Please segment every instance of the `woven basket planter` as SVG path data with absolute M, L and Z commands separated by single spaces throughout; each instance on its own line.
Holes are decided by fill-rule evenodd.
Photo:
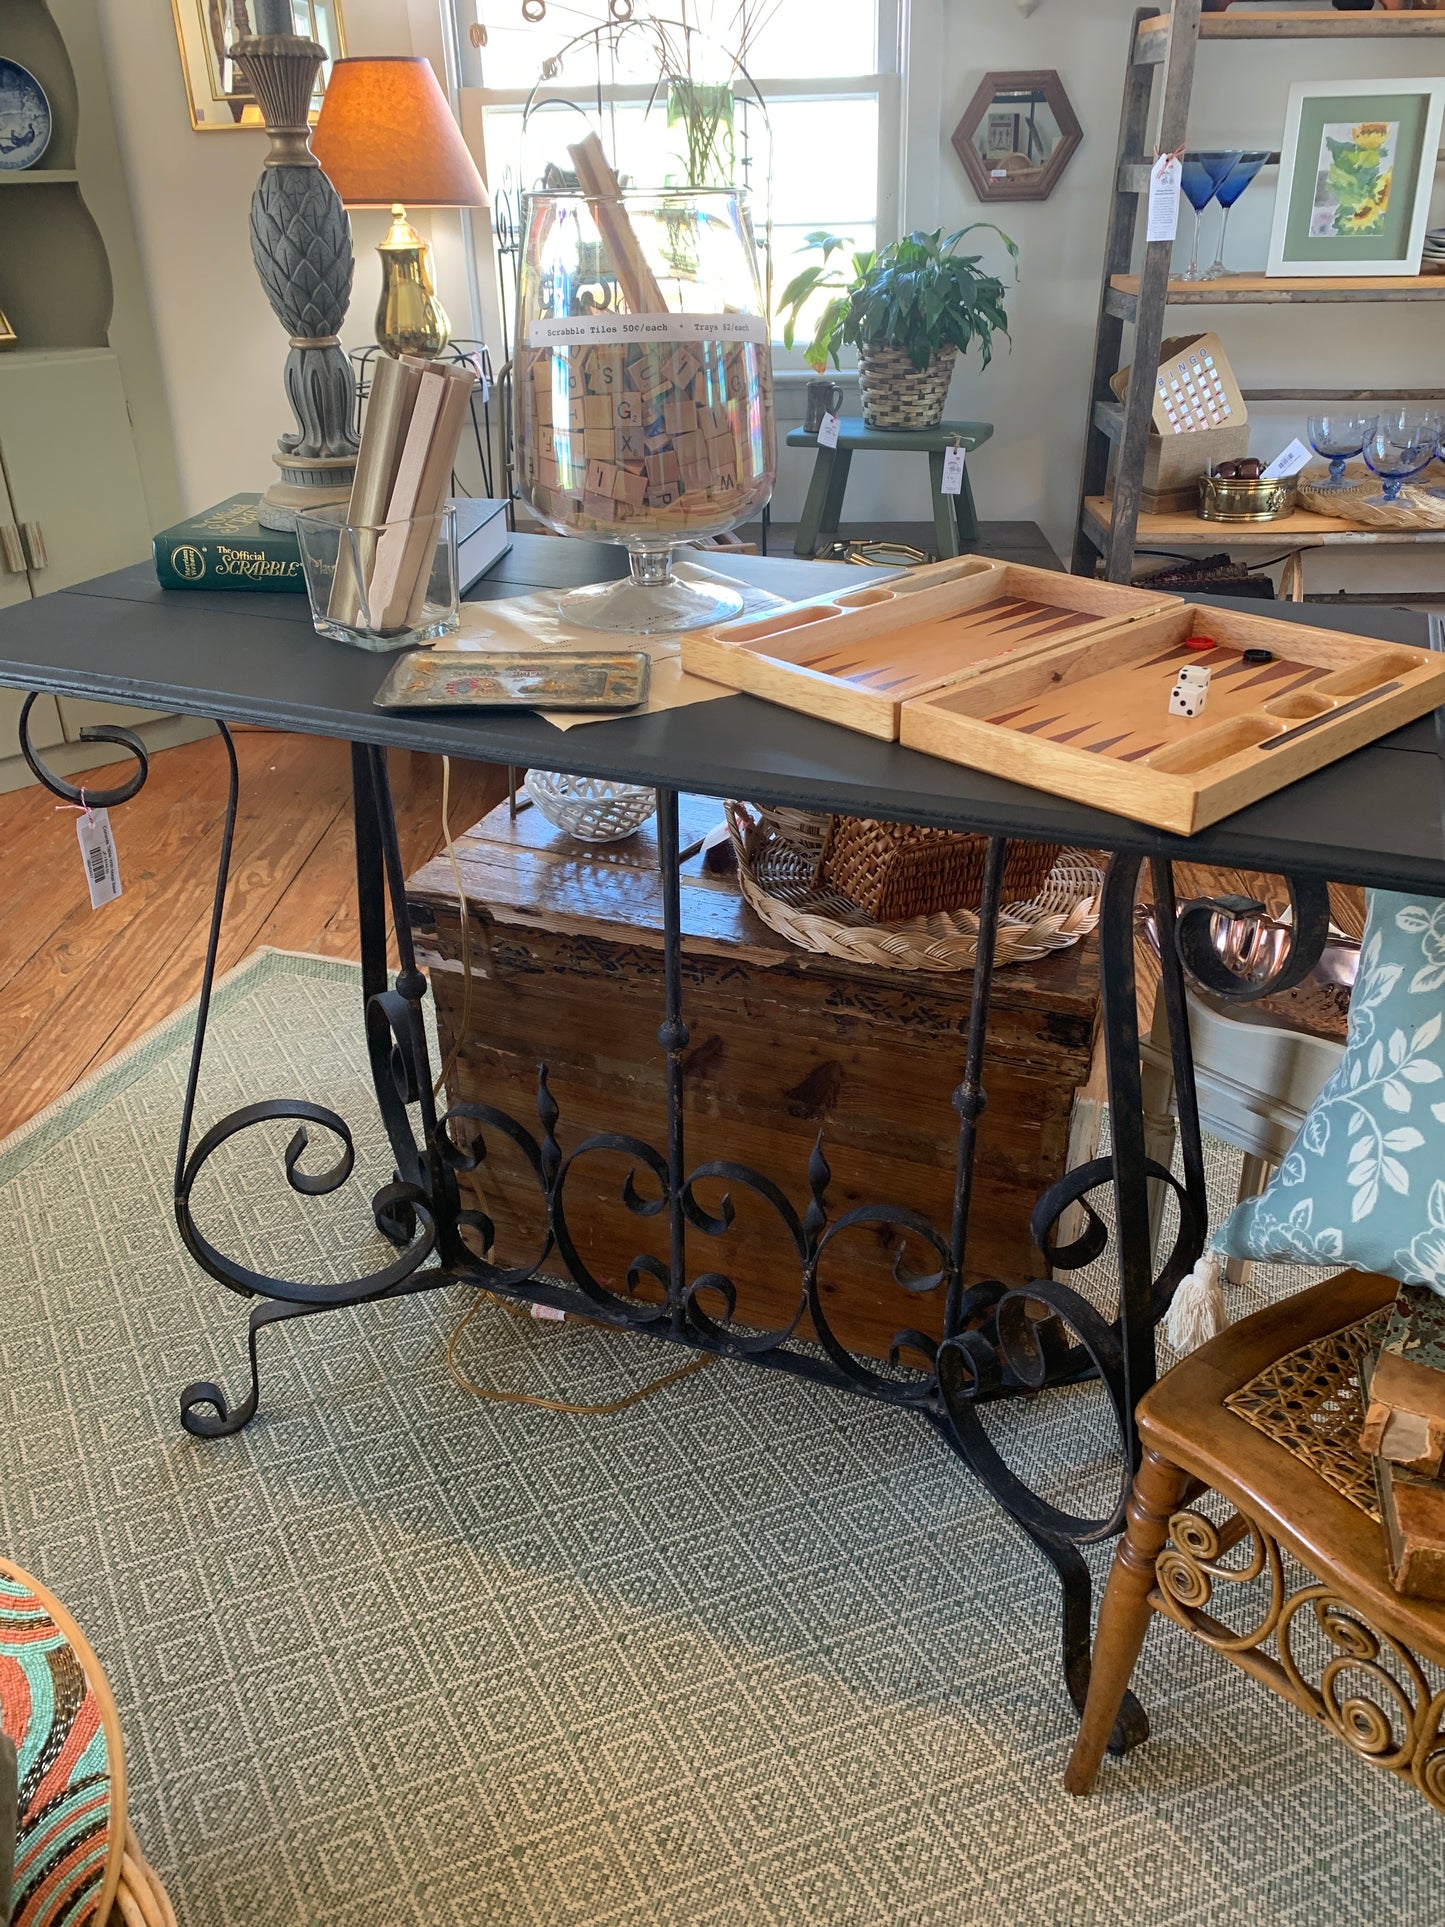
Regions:
M 964 908 L 976 910 L 981 902 L 988 840 L 981 836 L 841 815 L 835 816 L 818 867 L 817 882 L 845 897 L 881 924 Z M 1032 899 L 1044 886 L 1061 852 L 1061 845 L 1013 842 L 1008 847 L 1003 875 L 1001 902 Z
M 864 426 L 882 429 L 920 430 L 936 427 L 941 420 L 958 351 L 953 346 L 937 352 L 924 370 L 916 369 L 907 350 L 891 343 L 874 343 L 859 348 L 858 370 Z

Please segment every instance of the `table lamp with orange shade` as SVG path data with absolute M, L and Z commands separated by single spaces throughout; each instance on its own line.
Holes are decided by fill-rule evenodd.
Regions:
M 383 265 L 383 286 L 376 319 L 376 341 L 391 354 L 439 355 L 450 340 L 450 322 L 435 292 L 428 261 L 429 248 L 408 220 L 407 207 L 485 207 L 488 193 L 429 62 L 420 56 L 353 57 L 334 62 L 310 146 L 347 208 L 390 208 L 393 222 L 378 249 Z

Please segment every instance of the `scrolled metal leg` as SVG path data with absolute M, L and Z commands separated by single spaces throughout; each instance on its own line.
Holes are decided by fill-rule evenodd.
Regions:
M 209 1439 L 233 1436 L 245 1427 L 255 1415 L 259 1404 L 259 1369 L 257 1339 L 261 1330 L 273 1324 L 313 1315 L 326 1307 L 293 1305 L 268 1302 L 255 1307 L 248 1321 L 248 1352 L 250 1371 L 250 1389 L 242 1401 L 233 1408 L 222 1388 L 210 1381 L 195 1381 L 181 1392 L 179 1402 L 182 1427 L 194 1437 Z
M 301 1197 L 332 1194 L 350 1177 L 354 1163 L 354 1142 L 348 1125 L 333 1109 L 301 1099 L 270 1099 L 246 1105 L 216 1122 L 191 1145 L 215 978 L 239 800 L 239 769 L 230 731 L 216 723 L 228 758 L 228 793 L 202 979 L 177 1148 L 173 1188 L 177 1227 L 190 1255 L 207 1274 L 239 1295 L 263 1299 L 250 1315 L 249 1340 L 252 1386 L 249 1396 L 232 1409 L 220 1388 L 208 1383 L 188 1387 L 181 1400 L 182 1424 L 196 1436 L 222 1436 L 240 1429 L 254 1416 L 259 1398 L 256 1335 L 268 1323 L 329 1308 L 360 1303 L 415 1288 L 417 1275 L 439 1242 L 431 1186 L 402 1179 L 381 1187 L 372 1200 L 374 1221 L 411 1234 L 392 1263 L 335 1284 L 323 1285 L 275 1277 L 225 1253 L 199 1229 L 192 1198 L 204 1166 L 223 1145 L 251 1128 L 286 1121 L 297 1125 L 282 1159 L 287 1186 Z M 317 1127 L 331 1136 L 339 1148 L 329 1165 L 318 1171 L 303 1168 L 302 1160 Z M 414 1047 L 413 1006 L 408 1000 L 402 1013 L 389 1013 L 387 1028 L 399 1030 L 403 1046 Z M 388 820 L 378 808 L 373 816 L 383 843 Z M 365 928 L 375 908 L 363 891 L 362 920 Z M 450 1281 L 444 1272 L 425 1273 L 439 1285 Z M 415 1076 L 415 1058 L 406 1059 L 406 1076 Z M 417 1175 L 429 1176 L 429 1168 L 418 1160 Z M 391 874 L 400 883 L 399 855 Z M 199 1415 L 209 1405 L 215 1417 Z
M 144 785 L 148 774 L 148 758 L 145 746 L 136 733 L 117 725 L 86 725 L 81 728 L 79 740 L 85 743 L 105 743 L 125 748 L 136 759 L 137 769 L 119 784 L 104 789 L 81 789 L 50 770 L 33 746 L 29 732 L 29 720 L 38 692 L 26 695 L 18 722 L 19 749 L 28 767 L 44 788 L 64 802 L 78 807 L 107 808 L 115 807 L 133 798 Z

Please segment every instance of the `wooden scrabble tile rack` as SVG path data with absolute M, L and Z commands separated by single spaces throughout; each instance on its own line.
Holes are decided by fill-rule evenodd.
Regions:
M 695 674 L 886 740 L 897 740 L 903 704 L 925 692 L 1069 640 L 1083 641 L 1119 624 L 1182 606 L 1176 598 L 978 557 L 962 557 L 907 572 L 896 580 L 823 595 L 681 638 L 683 667 Z
M 900 740 L 911 747 L 1185 834 L 1195 832 L 1445 702 L 1445 659 L 1418 648 L 1229 611 L 1177 609 L 1063 644 L 904 703 Z M 1181 666 L 1204 663 L 1212 670 L 1206 706 L 1195 717 L 1169 714 L 1169 696 Z M 1187 639 L 1201 635 L 1214 640 L 1211 651 L 1191 650 Z M 1245 650 L 1270 652 L 1268 661 L 1245 661 Z

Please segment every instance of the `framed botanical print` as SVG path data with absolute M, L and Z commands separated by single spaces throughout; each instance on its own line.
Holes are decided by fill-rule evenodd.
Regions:
M 263 126 L 259 108 L 227 51 L 236 39 L 254 32 L 254 0 L 171 0 L 192 125 L 199 132 Z M 340 0 L 290 0 L 294 31 L 312 38 L 326 49 L 328 58 L 319 72 L 310 115 L 314 124 L 333 59 L 345 56 L 345 43 Z
M 1410 276 L 1419 272 L 1445 104 L 1445 78 L 1294 83 L 1290 91 L 1267 273 L 1280 276 Z

